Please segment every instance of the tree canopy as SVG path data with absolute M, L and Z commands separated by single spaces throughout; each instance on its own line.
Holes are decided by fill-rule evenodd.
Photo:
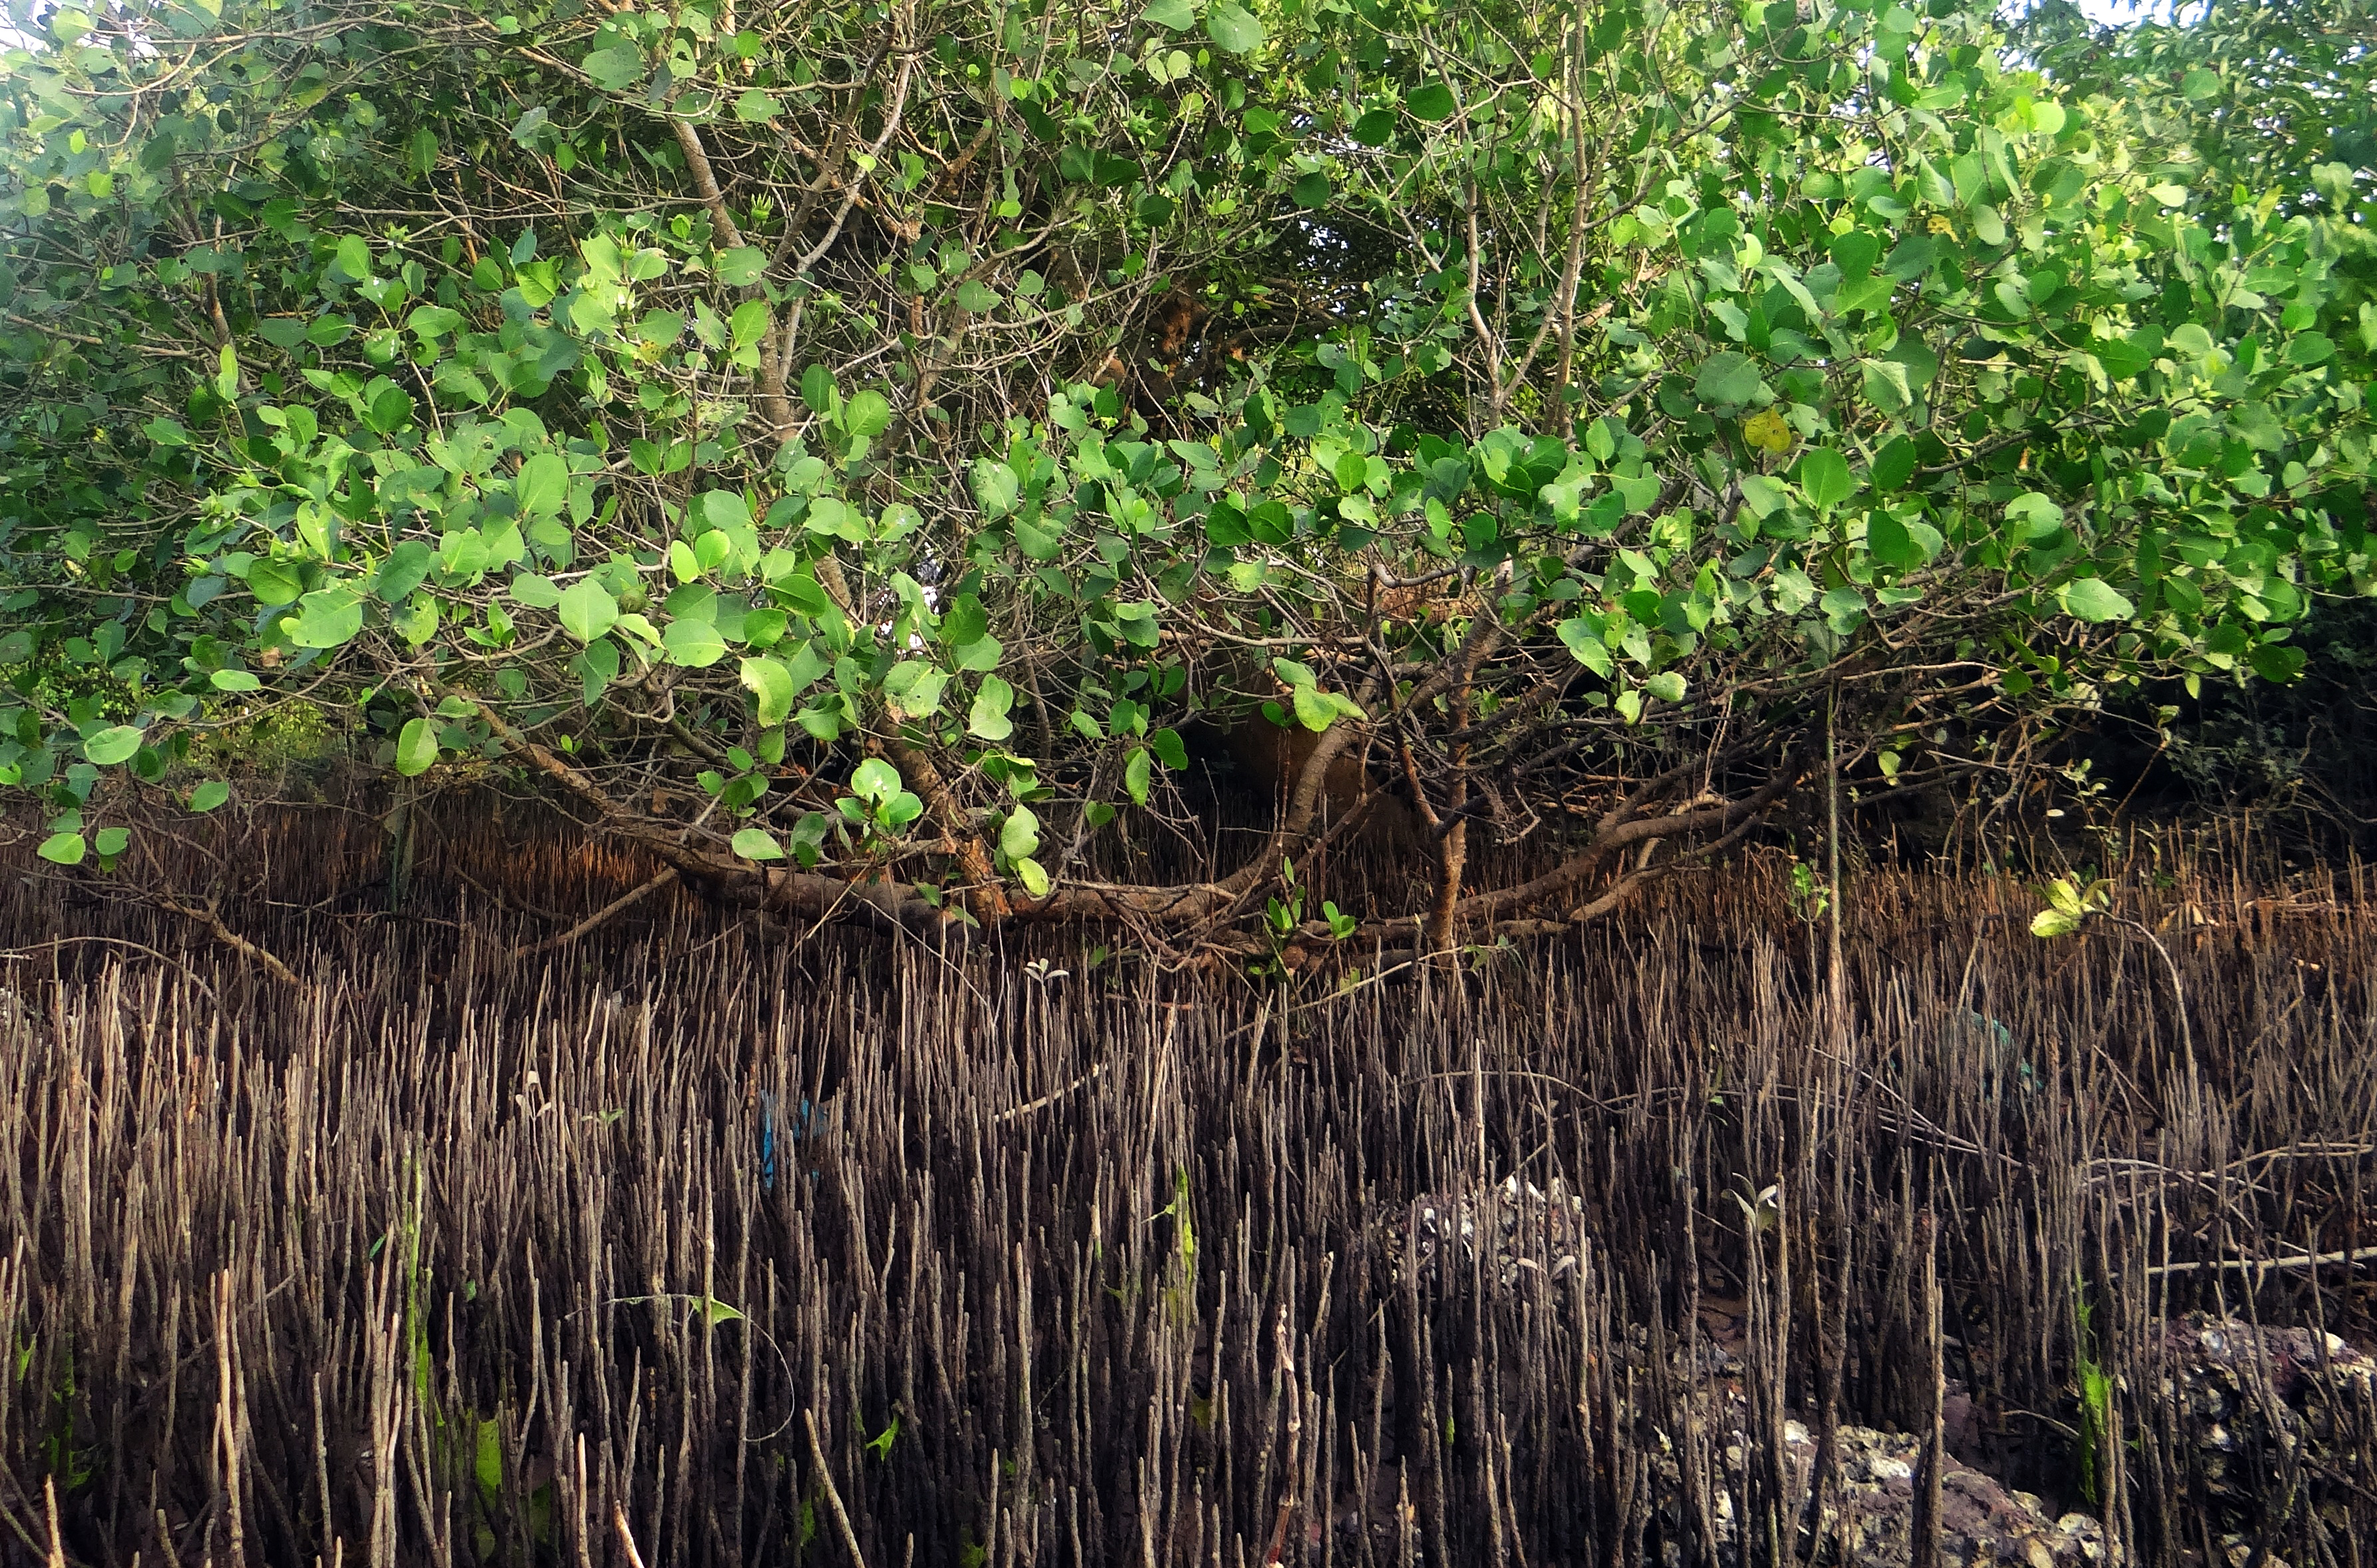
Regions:
M 2377 343 L 2369 52 L 2315 5 L 2110 34 L 2038 14 L 2010 39 L 1986 5 L 1628 0 L 895 0 L 895 4 L 131 0 L 27 13 L 0 63 L 0 781 L 41 804 L 48 859 L 111 868 L 131 850 L 143 789 L 211 810 L 231 796 L 193 738 L 304 701 L 371 736 L 385 771 L 508 770 L 728 899 L 908 923 L 1121 920 L 1184 951 L 1356 936 L 1425 945 L 1559 929 L 1610 910 L 1636 880 L 1736 842 L 1840 746 L 1906 781 L 1982 769 L 2008 725 L 2168 683 L 2295 678 L 2305 618 L 2371 586 L 2368 382 Z M 1417 906 L 1307 911 L 1296 868 L 1392 802 L 1418 823 L 1434 892 Z M 1269 836 L 1216 862 L 1188 765 L 1204 737 L 1253 734 L 1282 761 Z M 1549 843 L 1540 873 L 1477 886 L 1470 836 Z M 1149 861 L 1129 848 L 1168 834 L 1197 853 Z

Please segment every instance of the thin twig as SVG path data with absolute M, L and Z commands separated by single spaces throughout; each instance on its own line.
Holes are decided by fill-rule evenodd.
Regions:
M 0 951 L 0 961 L 29 959 L 38 950 L 82 942 L 92 942 L 125 947 L 156 958 L 174 967 L 208 996 L 209 1000 L 220 1008 L 220 999 L 210 987 L 185 964 L 156 949 L 126 939 L 91 935 L 55 938 L 34 943 L 27 948 Z
M 168 910 L 206 928 L 221 942 L 258 964 L 281 983 L 293 989 L 301 989 L 303 983 L 283 961 L 265 948 L 233 931 L 223 922 L 212 899 L 203 905 L 185 904 L 169 896 L 160 895 L 158 902 Z
M 614 1522 L 615 1530 L 623 1544 L 631 1568 L 645 1568 L 624 1513 L 623 1505 L 615 1501 L 614 1509 Z
M 2205 1271 L 2252 1271 L 2257 1282 L 2271 1272 L 2357 1263 L 2377 1260 L 2377 1245 L 2347 1251 L 2343 1251 L 2323 1253 L 2306 1253 L 2271 1260 L 2228 1259 L 2148 1265 L 2144 1272 L 2150 1277 Z
M 661 888 L 675 881 L 679 874 L 675 867 L 667 867 L 651 878 L 622 895 L 567 930 L 515 949 L 508 956 L 508 962 L 516 962 L 567 946 Z
M 993 1118 L 994 1123 L 1003 1123 L 1017 1119 L 1046 1107 L 1087 1085 L 1105 1072 L 1108 1064 L 1101 1062 L 1066 1085 L 1036 1099 L 998 1114 Z
M 842 1502 L 835 1486 L 822 1449 L 812 1409 L 804 1408 L 803 1415 L 808 1445 L 836 1525 L 855 1568 L 866 1568 L 865 1561 Z

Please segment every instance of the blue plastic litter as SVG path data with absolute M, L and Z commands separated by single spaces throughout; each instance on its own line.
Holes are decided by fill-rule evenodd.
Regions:
M 777 1098 L 771 1092 L 760 1093 L 759 1169 L 763 1191 L 772 1191 L 775 1184 L 778 1127 Z M 809 1099 L 804 1098 L 785 1131 L 785 1136 L 793 1141 L 818 1136 L 823 1131 L 818 1109 Z M 812 1168 L 807 1174 L 813 1185 L 818 1179 L 819 1171 Z

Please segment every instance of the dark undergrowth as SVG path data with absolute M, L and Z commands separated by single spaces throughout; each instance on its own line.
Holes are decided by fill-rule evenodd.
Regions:
M 426 832 L 396 915 L 376 820 L 318 810 L 257 820 L 225 840 L 223 926 L 285 959 L 301 984 L 281 985 L 197 923 L 12 862 L 0 909 L 11 1002 L 0 1028 L 0 1562 L 39 1563 L 1063 1564 L 1695 1562 L 1717 1550 L 1722 1517 L 1750 1562 L 1804 1550 L 1779 1478 L 1784 1420 L 1931 1430 L 1944 1376 L 1971 1391 L 1970 1456 L 2056 1506 L 2096 1514 L 2132 1562 L 2175 1562 L 2237 1530 L 2297 1563 L 2342 1562 L 2377 1533 L 2377 1468 L 2365 1399 L 2342 1459 L 2273 1466 L 2210 1504 L 2162 1366 L 2168 1320 L 2197 1309 L 2366 1337 L 2370 1287 L 2351 1265 L 2241 1266 L 2377 1245 L 2362 1198 L 2377 1138 L 2377 948 L 2359 868 L 2261 880 L 2233 854 L 2137 856 L 2108 921 L 2050 944 L 2027 934 L 2037 896 L 2016 882 L 1877 870 L 1854 880 L 1843 928 L 1847 1018 L 1826 1016 L 1822 931 L 1798 920 L 1781 868 L 1754 862 L 1663 885 L 1577 944 L 1472 956 L 1458 972 L 1308 971 L 1282 983 L 1158 972 L 1127 946 L 959 951 L 723 915 L 670 888 L 574 943 L 521 962 L 506 957 L 640 882 L 651 868 L 529 832 Z M 1488 1214 L 1508 1179 L 1582 1199 L 1582 1243 L 1516 1204 L 1519 1264 L 1406 1245 L 1415 1201 L 1467 1193 Z M 1689 1397 L 1714 1323 L 1744 1371 L 1746 1425 L 1715 1430 Z

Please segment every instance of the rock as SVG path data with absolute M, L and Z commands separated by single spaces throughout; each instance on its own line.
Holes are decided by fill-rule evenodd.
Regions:
M 1492 1190 L 1419 1195 L 1400 1220 L 1378 1227 L 1372 1239 L 1378 1254 L 1392 1271 L 1399 1273 L 1408 1252 L 1423 1285 L 1437 1284 L 1441 1258 L 1453 1254 L 1461 1263 L 1476 1262 L 1480 1233 L 1492 1235 L 1491 1278 L 1502 1288 L 1513 1287 L 1529 1270 L 1559 1280 L 1576 1270 L 1584 1238 L 1583 1203 L 1556 1177 L 1547 1191 L 1511 1176 Z
M 2314 1508 L 2336 1507 L 2361 1471 L 2367 1457 L 2353 1451 L 2355 1430 L 2365 1430 L 2370 1403 L 2377 1394 L 2377 1360 L 2331 1334 L 2323 1348 L 2308 1329 L 2256 1325 L 2198 1311 L 2163 1325 L 2159 1403 L 2179 1424 L 2181 1451 L 2192 1470 L 2192 1486 L 2224 1531 L 2248 1531 L 2260 1519 L 2269 1496 L 2286 1490 L 2283 1476 L 2289 1455 L 2300 1470 Z
M 1952 1459 L 1941 1478 L 1941 1568 L 2084 1568 L 2103 1562 L 2103 1537 L 2098 1521 L 2076 1513 L 2050 1520 L 2037 1497 L 2007 1490 L 1996 1479 Z M 1852 1568 L 1904 1568 L 1910 1562 L 1921 1443 L 1912 1436 L 1848 1424 L 1838 1429 L 1834 1482 L 1819 1528 L 1838 1548 L 1819 1557 Z M 1786 1422 L 1785 1452 L 1795 1496 L 1794 1517 L 1802 1517 L 1816 1460 L 1816 1436 L 1797 1419 Z M 1719 1493 L 1713 1524 L 1720 1560 L 1729 1568 L 1742 1562 L 1740 1533 L 1729 1489 Z M 1671 1459 L 1658 1466 L 1666 1495 L 1655 1500 L 1675 1539 L 1688 1527 L 1678 1471 Z M 1728 1468 L 1738 1470 L 1744 1433 L 1738 1425 L 1725 1449 Z M 1747 1414 L 1737 1390 L 1727 1385 L 1724 1398 L 1737 1422 Z

